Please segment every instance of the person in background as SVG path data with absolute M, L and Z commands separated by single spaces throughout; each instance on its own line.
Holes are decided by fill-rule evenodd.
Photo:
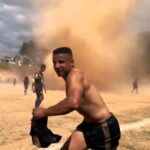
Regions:
M 42 102 L 42 101 L 44 98 L 43 90 L 44 90 L 46 94 L 46 88 L 44 82 L 44 76 L 43 72 L 45 71 L 46 67 L 45 63 L 44 65 L 43 63 L 40 67 L 40 69 L 36 74 L 35 72 L 34 83 L 32 86 L 33 93 L 34 91 L 36 93 L 35 108 L 39 107 Z
M 25 76 L 23 80 L 24 88 L 24 95 L 27 95 L 27 92 L 29 84 L 29 77 L 27 76 Z
M 16 78 L 14 78 L 13 80 L 13 84 L 15 87 L 17 80 L 16 82 Z
M 132 87 L 133 87 L 132 92 L 133 94 L 135 90 L 136 94 L 138 94 L 138 78 L 135 78 L 132 83 Z

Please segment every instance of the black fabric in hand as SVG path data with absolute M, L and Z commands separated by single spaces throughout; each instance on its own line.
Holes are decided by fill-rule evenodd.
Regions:
M 58 143 L 61 139 L 63 137 L 57 134 L 54 134 L 51 130 L 47 128 L 47 125 L 48 117 L 43 117 L 45 118 L 38 119 L 34 117 L 32 117 L 31 122 L 31 127 L 30 134 L 32 138 L 32 142 L 34 146 L 35 145 L 38 147 L 45 148 L 49 146 L 50 146 L 50 144 L 54 143 Z

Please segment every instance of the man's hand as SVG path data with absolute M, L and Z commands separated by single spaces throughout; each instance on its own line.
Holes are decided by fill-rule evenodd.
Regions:
M 40 108 L 33 109 L 32 113 L 34 117 L 35 117 L 39 119 L 47 116 L 46 114 L 46 110 L 44 108 L 38 107 Z

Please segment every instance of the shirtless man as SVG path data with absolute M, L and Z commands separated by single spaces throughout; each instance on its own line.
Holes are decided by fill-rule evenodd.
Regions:
M 39 107 L 42 102 L 44 99 L 43 88 L 46 94 L 46 88 L 44 82 L 44 76 L 43 72 L 45 71 L 46 67 L 45 63 L 44 65 L 43 63 L 40 67 L 40 68 L 39 72 L 35 73 L 34 82 L 33 84 L 32 82 L 32 91 L 36 93 L 36 95 L 35 108 Z
M 84 74 L 81 70 L 77 69 L 74 65 L 73 55 L 71 49 L 67 47 L 61 47 L 53 50 L 53 64 L 55 72 L 58 76 L 63 78 L 66 84 L 66 97 L 58 103 L 45 109 L 46 108 L 38 108 L 33 111 L 33 115 L 38 118 L 41 118 L 47 116 L 51 116 L 64 115 L 69 113 L 75 110 L 81 114 L 84 118 L 82 123 L 78 125 L 76 129 L 63 145 L 61 150 L 84 150 L 89 148 L 95 150 L 116 150 L 119 144 L 120 134 L 120 129 L 119 124 L 117 120 L 114 115 L 110 112 L 99 93 L 94 85 Z

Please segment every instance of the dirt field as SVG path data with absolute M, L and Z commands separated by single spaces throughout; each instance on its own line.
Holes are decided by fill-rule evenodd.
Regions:
M 35 150 L 39 149 L 32 145 L 31 138 L 29 135 L 30 127 L 30 121 L 32 116 L 31 113 L 34 103 L 35 99 L 35 95 L 31 92 L 31 88 L 29 89 L 29 93 L 25 96 L 23 92 L 23 86 L 19 84 L 15 86 L 8 84 L 0 84 L 0 123 L 1 121 L 0 128 L 0 150 Z M 122 128 L 124 125 L 141 121 L 145 118 L 150 118 L 150 86 L 144 87 L 140 90 L 139 95 L 131 94 L 131 91 L 129 87 L 125 90 L 113 92 L 101 92 L 101 94 L 104 98 L 105 101 L 112 112 L 117 116 Z M 150 137 L 150 125 L 148 122 L 147 124 L 142 126 L 143 127 L 138 127 L 138 124 L 133 126 L 133 130 L 132 128 L 122 132 L 122 138 L 120 142 L 119 150 L 149 150 L 150 144 L 149 145 Z M 64 142 L 71 132 L 82 119 L 76 112 L 74 112 L 64 116 L 54 117 L 49 117 L 48 127 L 53 130 L 53 132 L 60 134 L 64 137 L 61 139 L 60 144 Z M 43 102 L 42 106 L 48 106 L 54 104 L 60 100 L 64 97 L 64 91 L 48 91 L 45 96 L 45 100 Z M 53 145 L 46 149 L 53 150 L 57 150 L 57 145 Z

